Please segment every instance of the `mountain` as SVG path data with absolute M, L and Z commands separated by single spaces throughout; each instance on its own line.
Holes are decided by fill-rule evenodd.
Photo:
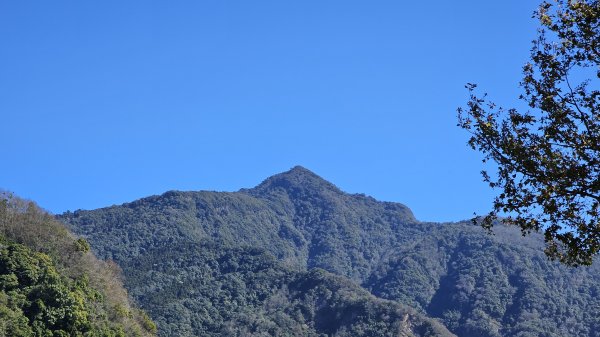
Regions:
M 254 188 L 231 192 L 168 192 L 121 205 L 94 210 L 69 212 L 59 216 L 73 231 L 89 240 L 100 257 L 117 261 L 123 268 L 126 286 L 135 299 L 157 321 L 161 335 L 278 335 L 377 336 L 396 336 L 399 332 L 419 336 L 449 335 L 444 326 L 459 336 L 600 336 L 600 271 L 598 267 L 570 269 L 548 260 L 540 253 L 544 238 L 538 235 L 523 237 L 514 228 L 498 225 L 493 236 L 468 221 L 456 223 L 432 223 L 417 221 L 408 207 L 398 203 L 381 202 L 362 194 L 348 194 L 305 168 L 295 167 L 289 171 L 270 177 Z
M 89 244 L 83 239 L 74 237 L 64 226 L 34 204 L 2 192 L 0 196 L 0 336 L 92 336 L 103 337 L 134 336 L 155 336 L 156 327 L 146 314 L 131 304 L 127 294 L 121 283 L 116 265 L 100 261 L 91 253 Z

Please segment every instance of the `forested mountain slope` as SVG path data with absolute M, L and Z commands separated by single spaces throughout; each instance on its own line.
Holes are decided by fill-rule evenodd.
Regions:
M 171 191 L 159 196 L 153 196 L 122 205 L 91 211 L 78 211 L 60 216 L 77 232 L 100 244 L 94 247 L 101 256 L 119 261 L 143 253 L 146 249 L 165 242 L 175 242 L 183 238 L 194 241 L 200 241 L 208 239 L 227 244 L 252 246 L 265 248 L 277 258 L 302 267 L 318 267 L 359 280 L 367 276 L 374 264 L 386 256 L 391 248 L 413 240 L 417 236 L 429 231 L 433 225 L 418 223 L 408 208 L 398 203 L 383 203 L 363 195 L 349 195 L 304 168 L 297 167 L 288 172 L 269 178 L 256 188 L 233 193 L 221 192 L 185 192 Z
M 171 243 L 161 247 L 154 247 L 138 258 L 125 261 L 123 265 L 131 293 L 150 313 L 156 319 L 161 335 L 166 336 L 299 336 L 452 336 L 441 324 L 397 302 L 378 299 L 351 281 L 317 268 L 307 272 L 284 266 L 271 255 L 261 249 L 228 246 L 212 243 Z
M 407 207 L 398 203 L 380 202 L 367 196 L 347 194 L 304 168 L 296 167 L 289 171 L 269 178 L 256 187 L 232 193 L 216 192 L 170 192 L 121 205 L 90 211 L 78 211 L 60 216 L 75 232 L 88 238 L 100 256 L 114 259 L 123 266 L 128 288 L 160 324 L 173 324 L 172 329 L 184 328 L 168 318 L 169 313 L 159 311 L 167 298 L 176 315 L 189 315 L 189 332 L 203 331 L 207 326 L 193 327 L 199 315 L 216 319 L 220 334 L 227 325 L 233 332 L 243 326 L 235 322 L 256 319 L 244 314 L 244 308 L 251 307 L 251 312 L 268 313 L 269 303 L 276 300 L 255 294 L 257 288 L 264 287 L 266 293 L 278 293 L 291 306 L 277 311 L 282 315 L 269 315 L 268 325 L 280 328 L 288 324 L 300 332 L 305 325 L 316 333 L 332 334 L 352 330 L 353 326 L 324 327 L 317 322 L 322 313 L 314 316 L 294 306 L 294 298 L 307 298 L 305 294 L 292 292 L 294 280 L 313 275 L 312 268 L 318 268 L 351 279 L 356 285 L 332 276 L 326 276 L 346 285 L 354 298 L 367 298 L 372 309 L 394 306 L 393 302 L 379 302 L 355 286 L 360 285 L 376 296 L 412 306 L 424 314 L 439 318 L 452 331 L 460 336 L 598 336 L 600 311 L 599 290 L 599 267 L 568 269 L 549 261 L 539 253 L 542 240 L 539 236 L 521 238 L 517 230 L 498 226 L 495 236 L 489 236 L 482 229 L 467 222 L 442 224 L 418 222 Z M 225 284 L 238 284 L 231 289 L 243 289 L 236 295 L 222 293 L 228 301 L 216 306 L 221 297 L 203 301 Z M 343 315 L 352 301 L 336 300 L 339 305 L 322 300 L 312 310 L 323 305 L 336 315 Z M 388 314 L 389 321 L 378 319 L 371 314 L 365 314 L 369 325 L 383 323 L 395 330 L 398 323 Z M 230 262 L 249 271 L 231 274 L 221 266 Z M 268 265 L 265 269 L 257 269 L 247 262 L 248 254 Z M 172 279 L 173 275 L 182 276 L 180 287 Z M 185 268 L 178 268 L 178 261 L 186 261 Z M 229 313 L 223 311 L 223 307 L 236 309 Z M 184 298 L 197 299 L 187 305 Z M 418 322 L 432 322 L 424 318 L 416 318 Z
M 385 263 L 381 263 L 363 284 L 375 295 L 408 304 L 435 317 L 441 318 L 448 328 L 460 336 L 600 336 L 600 272 L 597 266 L 589 268 L 571 268 L 549 261 L 542 251 L 541 239 L 512 242 L 515 238 L 515 232 L 505 227 L 498 227 L 494 236 L 482 234 L 480 228 L 455 223 L 435 231 L 417 241 L 413 247 L 400 248 Z
M 126 292 L 121 283 L 116 265 L 103 262 L 94 257 L 87 242 L 82 239 L 76 239 L 64 226 L 32 203 L 21 200 L 3 192 L 0 196 L 0 336 L 91 336 L 98 337 L 155 336 L 156 327 L 146 314 L 131 305 Z

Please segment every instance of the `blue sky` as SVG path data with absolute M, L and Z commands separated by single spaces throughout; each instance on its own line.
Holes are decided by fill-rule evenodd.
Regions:
M 402 202 L 411 208 L 419 220 L 455 221 L 489 210 L 493 193 L 480 179 L 481 156 L 466 146 L 467 134 L 456 126 L 456 109 L 467 101 L 466 82 L 475 82 L 504 106 L 517 106 L 518 84 L 538 24 L 530 17 L 538 1 L 427 1 L 256 1 L 5 1 L 0 4 L 0 138 L 0 187 L 34 200 L 52 212 L 108 206 L 173 189 L 232 191 L 259 184 L 264 178 L 300 164 L 349 192 L 367 194 L 381 200 Z

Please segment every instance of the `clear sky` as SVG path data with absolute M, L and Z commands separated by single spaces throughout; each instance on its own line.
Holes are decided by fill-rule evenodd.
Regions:
M 418 219 L 432 221 L 459 221 L 490 209 L 493 194 L 480 179 L 481 156 L 466 146 L 467 134 L 456 126 L 456 109 L 467 101 L 466 82 L 476 82 L 496 101 L 508 107 L 517 104 L 518 82 L 538 25 L 531 17 L 538 1 L 260 1 L 4 1 L 0 2 L 0 187 L 35 201 L 52 212 L 108 206 L 175 189 L 232 191 L 257 185 L 266 177 L 301 164 L 350 193 L 364 193 L 381 200 L 401 202 L 410 207 Z

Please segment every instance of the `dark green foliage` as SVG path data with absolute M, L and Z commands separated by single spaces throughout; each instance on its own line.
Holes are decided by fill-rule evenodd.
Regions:
M 471 133 L 468 145 L 483 154 L 485 160 L 494 163 L 494 173 L 491 177 L 486 171 L 482 172 L 484 180 L 499 192 L 493 203 L 493 209 L 482 221 L 482 225 L 490 229 L 498 213 L 508 215 L 501 221 L 519 226 L 524 234 L 543 231 L 546 244 L 545 252 L 548 256 L 570 265 L 589 265 L 600 251 L 600 93 L 598 86 L 600 72 L 600 0 L 558 0 L 542 2 L 535 14 L 540 24 L 537 38 L 533 41 L 529 62 L 523 67 L 522 92 L 521 98 L 528 106 L 524 109 L 504 109 L 489 101 L 487 97 L 476 93 L 474 84 L 467 84 L 470 96 L 466 109 L 459 108 L 459 126 Z
M 402 331 L 408 335 L 426 336 L 422 331 L 430 331 L 430 336 L 451 336 L 442 326 L 418 313 L 395 302 L 379 300 L 353 283 L 341 277 L 337 277 L 323 270 L 315 270 L 309 273 L 285 266 L 261 249 L 224 246 L 220 244 L 208 243 L 202 244 L 183 243 L 153 249 L 133 262 L 123 264 L 128 287 L 133 295 L 157 321 L 161 335 L 168 336 L 200 335 L 205 336 L 319 336 L 323 334 L 343 336 L 395 336 L 395 332 Z
M 145 325 L 136 321 L 148 316 L 130 306 L 127 295 L 110 264 L 99 261 L 89 252 L 90 247 L 86 240 L 74 238 L 65 227 L 51 216 L 37 208 L 32 202 L 25 201 L 4 193 L 0 199 L 0 336 L 77 336 L 100 337 L 149 336 L 153 335 L 150 319 Z
M 101 297 L 99 293 L 91 288 L 84 282 L 78 282 L 61 276 L 57 271 L 50 257 L 42 253 L 35 253 L 23 245 L 2 243 L 0 247 L 0 296 L 2 300 L 3 311 L 7 313 L 9 323 L 4 328 L 1 335 L 12 334 L 19 336 L 78 336 L 82 335 L 113 336 L 123 335 L 122 328 L 102 320 L 96 320 L 90 316 L 96 303 Z
M 378 330 L 390 335 L 405 322 L 416 336 L 443 334 L 443 326 L 399 306 L 398 302 L 415 308 L 419 313 L 436 317 L 459 336 L 595 336 L 600 316 L 598 297 L 600 273 L 597 267 L 571 270 L 549 261 L 540 252 L 544 239 L 535 235 L 521 240 L 519 230 L 497 225 L 496 236 L 490 236 L 481 228 L 470 223 L 439 224 L 416 221 L 408 208 L 400 204 L 380 202 L 363 195 L 349 195 L 305 169 L 298 167 L 270 178 L 257 187 L 235 193 L 197 192 L 169 192 L 122 205 L 91 211 L 79 211 L 60 216 L 77 232 L 85 236 L 100 255 L 117 260 L 123 267 L 127 288 L 158 323 L 159 331 L 163 336 L 209 333 L 284 335 L 337 334 L 375 336 Z M 360 284 L 375 295 L 395 302 L 376 299 L 353 284 Z
M 75 250 L 82 253 L 86 253 L 90 251 L 90 249 L 91 249 L 89 244 L 85 239 L 81 238 L 80 238 L 76 240 L 75 240 L 74 244 L 75 248 Z
M 20 308 L 17 306 L 22 297 L 17 299 L 10 297 L 5 292 L 0 292 L 0 335 L 3 336 L 26 337 L 34 336 L 33 331 L 28 319 Z

